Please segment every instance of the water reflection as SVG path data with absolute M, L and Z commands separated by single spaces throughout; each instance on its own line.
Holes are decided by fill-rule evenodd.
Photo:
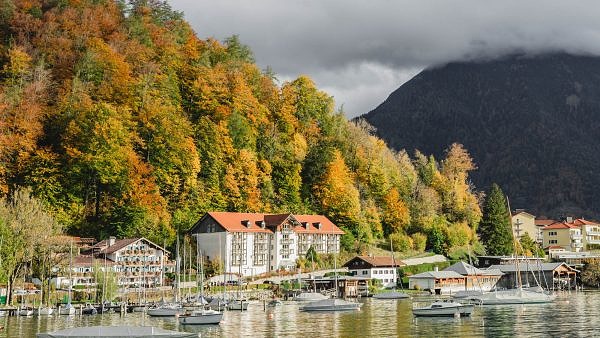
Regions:
M 323 337 L 429 337 L 434 336 L 457 337 L 493 337 L 508 336 L 520 337 L 553 336 L 594 336 L 600 322 L 600 292 L 561 294 L 555 303 L 541 305 L 489 306 L 477 307 L 471 318 L 414 318 L 411 309 L 414 303 L 410 300 L 383 300 L 367 299 L 361 300 L 363 306 L 360 311 L 329 313 L 310 313 L 299 311 L 301 304 L 289 301 L 275 308 L 264 308 L 262 303 L 257 302 L 250 305 L 250 310 L 245 312 L 226 312 L 222 324 L 210 326 L 182 326 L 173 318 L 152 318 L 140 313 L 127 314 L 122 317 L 118 314 L 111 314 L 92 316 L 57 316 L 48 318 L 38 317 L 0 317 L 0 325 L 5 327 L 0 333 L 0 337 L 35 337 L 35 333 L 51 331 L 77 326 L 110 325 L 136 325 L 155 326 L 173 330 L 195 332 L 204 337 L 230 337 L 243 336 L 276 337 L 288 336 Z M 416 300 L 431 302 L 431 298 Z

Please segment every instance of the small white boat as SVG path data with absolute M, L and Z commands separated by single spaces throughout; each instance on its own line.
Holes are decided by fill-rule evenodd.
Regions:
M 462 304 L 457 302 L 451 301 L 437 301 L 425 307 L 417 308 L 413 308 L 413 315 L 417 316 L 440 317 L 453 317 L 470 316 L 474 308 L 474 304 Z
M 315 301 L 328 299 L 328 297 L 320 293 L 314 292 L 302 292 L 293 298 L 293 300 L 298 301 Z
M 236 310 L 245 311 L 249 308 L 248 307 L 249 302 L 246 300 L 234 300 L 229 303 L 228 302 L 227 309 L 230 310 Z
M 346 301 L 341 299 L 326 299 L 309 303 L 299 309 L 305 311 L 342 311 L 359 310 L 362 305 L 361 303 L 353 302 Z
M 389 299 L 407 299 L 411 297 L 408 294 L 400 292 L 394 290 L 389 292 L 384 292 L 373 295 L 373 298 L 378 299 L 384 299 L 382 300 Z
M 170 317 L 178 315 L 183 313 L 183 310 L 181 306 L 176 304 L 164 304 L 166 305 L 161 305 L 153 308 L 147 309 L 146 313 L 150 316 L 157 317 Z
M 267 304 L 268 307 L 276 307 L 281 306 L 284 304 L 279 300 L 276 299 L 269 301 Z
M 34 315 L 41 316 L 48 316 L 53 314 L 54 313 L 54 309 L 49 307 L 42 307 L 34 309 Z
M 180 324 L 189 325 L 203 325 L 218 324 L 222 321 L 223 317 L 223 312 L 206 309 L 199 310 L 195 310 L 188 314 L 180 315 L 178 319 L 179 319 Z
M 32 316 L 34 312 L 33 309 L 27 308 L 21 308 L 18 313 L 20 317 L 21 316 Z
M 82 327 L 72 328 L 51 332 L 37 334 L 37 338 L 68 338 L 83 337 L 90 338 L 95 337 L 124 338 L 128 337 L 143 338 L 197 338 L 199 334 L 195 333 L 182 332 L 160 329 L 162 328 L 150 327 L 120 326 L 93 326 L 91 327 Z
M 76 312 L 75 306 L 74 308 L 71 303 L 64 306 L 66 307 L 61 307 L 59 313 L 61 315 L 74 315 Z

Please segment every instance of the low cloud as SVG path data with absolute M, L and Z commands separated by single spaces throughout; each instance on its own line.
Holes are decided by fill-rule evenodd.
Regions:
M 508 0 L 493 2 L 476 0 L 436 1 L 403 1 L 381 0 L 364 1 L 332 0 L 323 1 L 313 0 L 284 1 L 268 0 L 244 1 L 222 0 L 216 1 L 172 0 L 171 5 L 178 10 L 182 10 L 200 37 L 213 37 L 221 40 L 236 33 L 254 51 L 257 62 L 261 67 L 271 66 L 280 78 L 290 78 L 306 73 L 322 88 L 335 97 L 338 105 L 342 104 L 349 117 L 365 113 L 381 103 L 390 93 L 422 68 L 451 61 L 494 57 L 517 51 L 536 53 L 551 51 L 566 51 L 574 53 L 600 54 L 600 3 L 593 1 L 570 2 L 541 0 L 529 1 Z

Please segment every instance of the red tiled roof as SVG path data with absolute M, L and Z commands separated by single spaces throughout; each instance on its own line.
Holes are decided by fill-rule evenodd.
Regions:
M 548 219 L 536 219 L 535 221 L 535 225 L 538 226 L 547 226 L 557 222 L 556 220 Z
M 114 243 L 109 246 L 110 239 L 103 240 L 99 242 L 90 248 L 95 248 L 100 249 L 100 253 L 110 254 L 122 249 L 127 246 L 138 241 L 143 240 L 147 242 L 151 245 L 157 248 L 166 252 L 165 249 L 146 239 L 142 237 L 138 238 L 116 239 Z
M 598 222 L 594 221 L 586 220 L 581 218 L 579 219 L 575 219 L 572 223 L 572 224 L 579 225 L 600 225 Z
M 580 229 L 580 227 L 579 225 L 575 225 L 563 222 L 557 222 L 543 228 L 542 230 L 561 229 Z
M 265 221 L 265 215 L 258 213 L 246 213 L 224 212 L 209 212 L 208 215 L 212 217 L 212 218 L 229 232 L 261 232 L 272 233 L 272 231 L 267 228 L 263 228 L 259 225 L 261 221 Z M 249 221 L 249 226 L 244 225 L 241 221 Z
M 263 232 L 270 233 L 274 232 L 270 228 L 275 228 L 285 222 L 290 216 L 301 224 L 296 226 L 292 229 L 298 233 L 312 233 L 335 234 L 343 234 L 344 232 L 326 217 L 321 215 L 306 215 L 274 214 L 245 213 L 223 212 L 210 212 L 207 214 L 211 217 L 229 232 Z M 264 221 L 267 227 L 263 229 L 260 225 Z M 316 228 L 317 223 L 321 223 L 321 229 Z M 301 223 L 308 222 L 308 229 Z M 243 224 L 243 222 L 248 221 L 248 225 Z
M 294 231 L 298 233 L 316 233 L 339 234 L 345 234 L 342 230 L 334 224 L 326 217 L 322 215 L 293 215 L 301 224 L 301 226 L 295 227 Z M 320 230 L 316 227 L 318 223 L 322 224 Z M 303 223 L 308 222 L 308 230 Z
M 73 265 L 76 266 L 91 266 L 96 263 L 101 265 L 105 265 L 105 259 L 103 258 L 99 258 L 95 257 L 94 259 L 92 255 L 80 255 L 73 257 Z M 106 264 L 112 266 L 117 264 L 113 261 L 107 258 L 106 260 Z

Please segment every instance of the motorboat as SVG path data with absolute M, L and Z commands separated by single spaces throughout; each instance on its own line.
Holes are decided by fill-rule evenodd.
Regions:
M 59 314 L 62 315 L 74 315 L 76 312 L 76 310 L 74 306 L 71 306 L 73 305 L 69 303 L 64 306 L 66 307 L 61 307 L 59 311 Z
M 18 313 L 19 316 L 32 316 L 34 312 L 32 308 L 21 308 Z
M 396 290 L 388 292 L 384 292 L 373 295 L 373 298 L 378 299 L 386 300 L 387 299 L 407 299 L 411 297 L 407 294 L 402 292 L 394 291 Z
M 342 311 L 359 310 L 362 304 L 357 302 L 351 302 L 340 299 L 335 298 L 333 299 L 328 299 L 311 302 L 307 304 L 300 308 L 300 310 L 305 311 Z
M 294 299 L 292 300 L 299 301 L 315 301 L 328 299 L 328 297 L 320 293 L 316 292 L 303 292 L 292 298 Z
M 54 312 L 54 308 L 48 307 L 40 307 L 35 309 L 34 310 L 34 315 L 39 316 L 48 316 L 53 314 Z
M 267 304 L 268 307 L 275 307 L 282 306 L 283 303 L 279 300 L 276 299 L 269 301 Z
M 85 307 L 82 308 L 82 314 L 87 315 L 96 315 L 98 312 L 96 308 L 90 304 L 86 304 Z
M 248 309 L 249 302 L 246 300 L 233 300 L 227 304 L 227 309 L 230 310 L 237 310 L 244 311 Z
M 146 312 L 149 316 L 158 317 L 169 317 L 176 316 L 183 313 L 183 310 L 181 306 L 177 304 L 164 304 L 153 308 L 149 308 Z
M 533 304 L 548 303 L 554 301 L 556 297 L 556 295 L 543 292 L 531 291 L 518 288 L 517 289 L 499 290 L 484 293 L 479 296 L 473 297 L 472 299 L 477 301 L 484 305 L 520 304 Z
M 429 305 L 424 307 L 417 308 L 413 308 L 413 315 L 416 316 L 441 317 L 455 317 L 470 316 L 474 309 L 474 304 L 462 304 L 457 302 L 451 301 L 436 301 Z
M 218 324 L 222 321 L 223 317 L 223 312 L 207 309 L 202 309 L 200 310 L 195 310 L 188 314 L 180 315 L 178 319 L 180 324 L 189 325 L 203 325 Z
M 95 337 L 124 338 L 128 337 L 143 338 L 198 338 L 198 333 L 181 332 L 152 327 L 118 326 L 94 326 L 90 327 L 80 327 L 65 329 L 53 332 L 41 333 L 37 333 L 37 338 L 68 338 L 83 337 L 90 338 Z

